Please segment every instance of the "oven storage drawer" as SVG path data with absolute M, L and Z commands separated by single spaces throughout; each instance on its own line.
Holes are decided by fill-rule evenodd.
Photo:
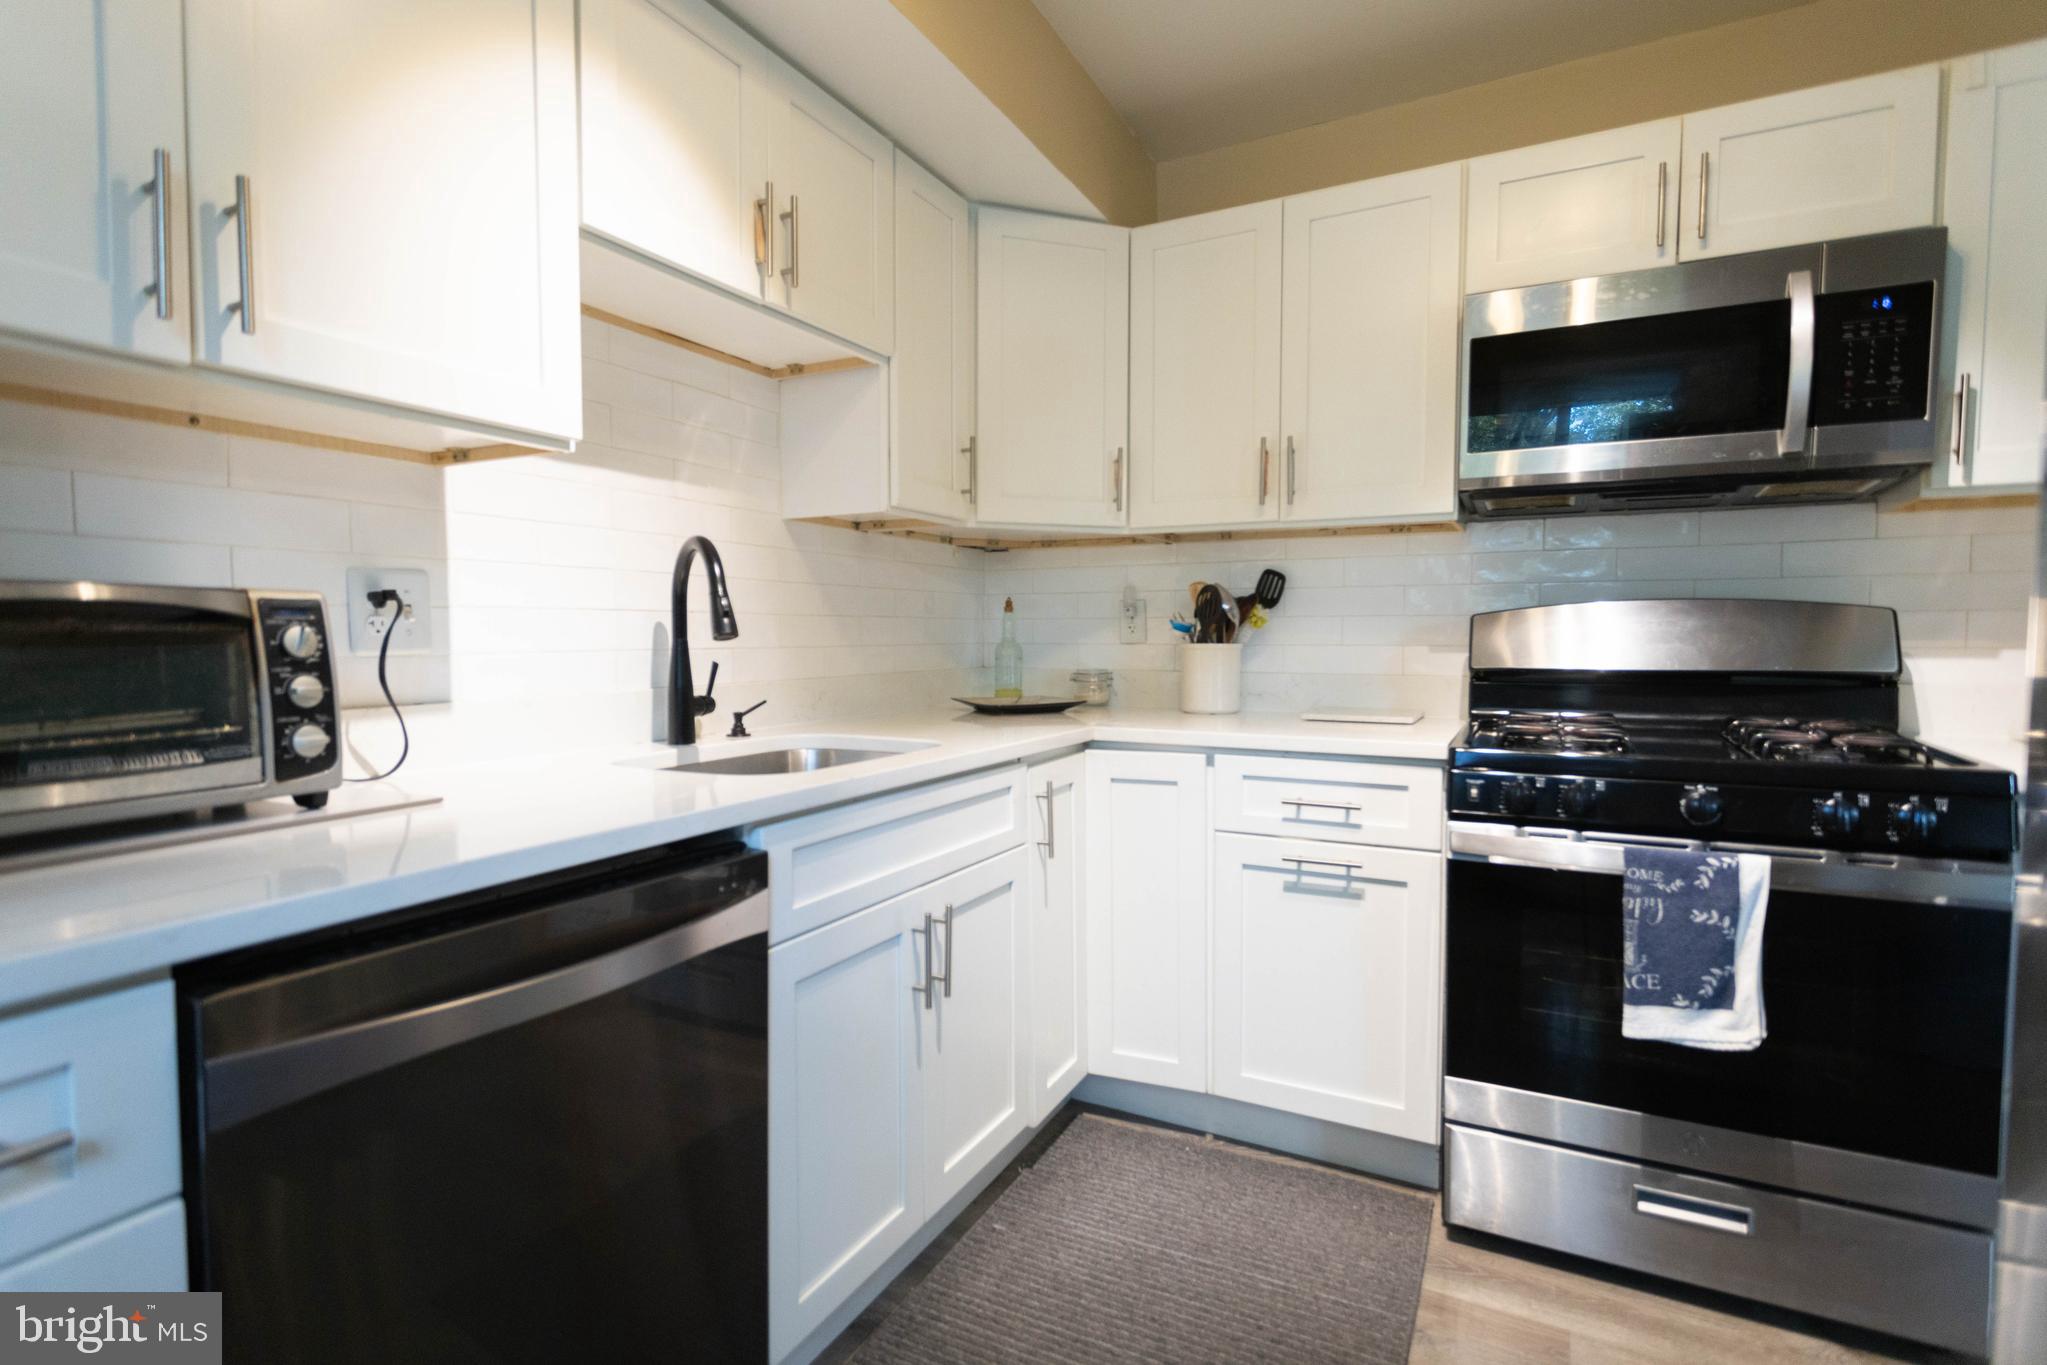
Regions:
M 1439 765 L 1350 759 L 1222 753 L 1214 759 L 1214 826 L 1218 831 L 1270 835 L 1429 850 L 1441 848 L 1443 770 Z
M 1986 1350 L 1993 1247 L 1988 1235 L 1729 1183 L 1454 1124 L 1445 1124 L 1445 1222 L 1979 1355 Z

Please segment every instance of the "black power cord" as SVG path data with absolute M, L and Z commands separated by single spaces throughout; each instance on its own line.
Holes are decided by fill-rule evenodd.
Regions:
M 378 681 L 386 701 L 400 725 L 402 745 L 401 753 L 395 762 L 382 773 L 368 777 L 343 779 L 351 783 L 373 782 L 387 779 L 401 768 L 409 755 L 409 733 L 401 710 L 392 693 L 387 676 L 386 663 L 391 643 L 398 623 L 406 610 L 397 590 L 372 590 L 366 595 L 373 608 L 393 607 L 393 611 L 378 653 Z

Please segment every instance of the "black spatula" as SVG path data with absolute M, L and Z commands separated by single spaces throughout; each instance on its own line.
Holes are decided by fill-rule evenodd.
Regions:
M 1268 569 L 1262 572 L 1257 582 L 1255 590 L 1259 605 L 1263 608 L 1269 610 L 1276 606 L 1281 599 L 1286 585 L 1286 575 L 1274 569 Z

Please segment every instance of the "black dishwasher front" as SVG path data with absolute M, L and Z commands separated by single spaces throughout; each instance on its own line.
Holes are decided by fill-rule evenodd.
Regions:
M 567 1359 L 765 1360 L 767 1311 L 767 877 L 765 856 L 728 840 L 668 848 L 182 969 L 178 974 L 186 1115 L 187 1198 L 194 1288 L 223 1291 L 224 1344 L 231 1360 L 316 1362 L 555 1362 Z

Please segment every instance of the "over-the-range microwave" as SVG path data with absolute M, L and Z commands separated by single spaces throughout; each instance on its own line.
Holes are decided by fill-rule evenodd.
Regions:
M 1945 228 L 1923 228 L 1470 295 L 1465 308 L 1459 492 L 1466 514 L 1476 517 L 1851 500 L 1869 496 L 1930 464 L 1935 454 L 1934 393 L 1946 244 Z
M 0 839 L 116 820 L 235 805 L 288 794 L 305 806 L 321 806 L 341 778 L 337 700 L 323 599 L 318 593 L 66 582 L 0 581 Z

